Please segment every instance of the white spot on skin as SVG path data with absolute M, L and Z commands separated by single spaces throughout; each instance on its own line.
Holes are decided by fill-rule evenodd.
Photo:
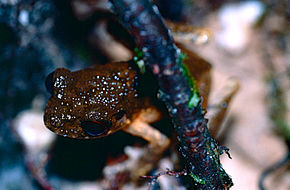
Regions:
M 62 89 L 68 86 L 65 85 L 66 81 L 65 83 L 65 78 L 62 76 L 58 77 L 60 78 L 56 78 L 56 80 L 54 84 L 54 87 L 58 88 L 62 88 L 59 90 L 64 90 Z

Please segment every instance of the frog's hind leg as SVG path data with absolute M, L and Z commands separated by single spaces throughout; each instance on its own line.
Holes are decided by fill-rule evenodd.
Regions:
M 214 103 L 212 104 L 216 105 L 209 117 L 209 130 L 211 134 L 214 138 L 216 137 L 220 127 L 223 121 L 227 111 L 230 103 L 233 97 L 237 92 L 239 89 L 239 81 L 235 78 L 231 78 L 226 81 L 226 84 L 221 90 L 215 98 Z
M 132 166 L 131 175 L 131 179 L 135 180 L 139 178 L 141 176 L 145 175 L 151 170 L 152 170 L 157 161 L 160 159 L 163 153 L 168 147 L 170 143 L 170 142 L 169 138 L 153 127 L 148 124 L 148 122 L 152 122 L 157 118 L 153 117 L 152 112 L 144 111 L 131 123 L 131 125 L 124 129 L 123 130 L 128 133 L 132 134 L 132 135 L 140 137 L 149 142 L 149 143 L 136 163 L 135 166 Z

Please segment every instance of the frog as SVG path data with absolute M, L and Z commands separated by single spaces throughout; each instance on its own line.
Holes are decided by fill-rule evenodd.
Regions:
M 151 103 L 149 98 L 139 95 L 138 88 L 139 79 L 141 74 L 133 61 L 126 62 L 114 62 L 101 65 L 97 65 L 93 68 L 88 68 L 72 72 L 64 68 L 59 68 L 47 76 L 46 83 L 46 87 L 51 96 L 46 106 L 44 114 L 44 122 L 46 127 L 55 133 L 61 136 L 78 139 L 94 139 L 104 137 L 121 130 L 144 139 L 149 142 L 149 148 L 145 156 L 152 155 L 152 159 L 147 159 L 146 163 L 150 165 L 167 149 L 170 143 L 170 139 L 149 124 L 161 120 L 162 112 L 155 105 Z M 210 89 L 210 76 L 211 65 L 206 61 L 195 54 L 186 48 L 179 45 L 178 46 L 186 55 L 185 63 L 196 80 L 199 91 L 203 99 L 203 107 L 207 106 L 208 96 Z M 145 175 L 153 166 L 148 166 L 146 171 L 136 172 L 139 175 Z M 137 164 L 143 166 L 147 164 L 143 163 Z
M 155 164 L 170 145 L 171 140 L 165 135 L 155 128 L 150 125 L 161 119 L 165 114 L 155 105 L 149 97 L 144 97 L 139 90 L 141 73 L 134 58 L 128 61 L 112 62 L 104 64 L 99 64 L 93 67 L 75 71 L 71 71 L 65 68 L 59 68 L 48 75 L 45 83 L 47 89 L 51 96 L 46 106 L 44 113 L 44 122 L 46 127 L 60 136 L 77 139 L 96 139 L 105 137 L 121 130 L 134 136 L 142 138 L 148 143 L 140 157 L 134 165 L 127 166 L 130 174 L 131 179 L 136 180 L 141 176 L 145 175 L 154 168 Z M 178 42 L 177 34 L 175 36 L 177 47 L 186 55 L 183 61 L 192 77 L 195 79 L 196 86 L 202 99 L 201 103 L 203 108 L 206 109 L 211 86 L 211 64 L 183 45 L 182 42 Z M 224 91 L 226 94 L 221 95 L 220 102 L 224 102 L 229 103 L 232 96 L 236 93 L 237 87 L 236 81 Z M 216 131 L 222 120 L 226 109 L 223 109 L 212 118 L 217 118 L 212 127 L 212 131 Z M 188 31 L 189 26 L 182 34 Z M 185 35 L 187 39 L 189 35 Z M 116 173 L 120 172 L 119 169 Z

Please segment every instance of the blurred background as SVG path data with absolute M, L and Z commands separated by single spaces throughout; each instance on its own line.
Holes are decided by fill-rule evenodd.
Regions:
M 101 64 L 111 61 L 127 60 L 132 57 L 133 40 L 119 24 L 109 11 L 109 4 L 104 0 L 64 0 L 60 1 L 42 0 L 0 0 L 0 189 L 7 190 L 21 189 L 25 190 L 40 189 L 102 189 L 112 181 L 106 179 L 102 171 L 109 164 L 124 159 L 124 148 L 137 143 L 145 143 L 139 139 L 120 132 L 102 139 L 83 141 L 58 137 L 44 127 L 43 120 L 43 111 L 50 94 L 45 89 L 45 77 L 56 68 L 64 67 L 74 71 L 97 64 Z M 212 90 L 210 94 L 209 113 L 213 108 L 216 95 L 230 77 L 235 77 L 239 79 L 241 87 L 231 104 L 226 118 L 217 137 L 219 144 L 229 147 L 232 159 L 222 155 L 221 161 L 226 171 L 233 179 L 234 185 L 231 189 L 239 190 L 244 189 L 252 190 L 259 189 L 259 180 L 263 172 L 270 167 L 263 183 L 266 190 L 290 190 L 290 181 L 289 162 L 286 158 L 289 153 L 290 131 L 289 126 L 290 86 L 289 82 L 290 72 L 290 3 L 286 0 L 241 1 L 234 0 L 155 0 L 162 15 L 172 21 L 190 24 L 196 27 L 202 27 L 211 31 L 212 35 L 202 44 L 186 41 L 184 45 L 212 64 Z M 180 179 L 175 181 L 171 179 L 167 186 L 165 178 L 152 188 L 156 189 L 187 189 Z M 136 189 L 138 188 L 123 180 L 122 176 L 108 189 L 118 189 L 118 184 L 122 184 L 124 189 Z M 162 121 L 155 125 L 170 136 L 172 131 L 161 126 L 170 127 L 170 121 Z M 159 164 L 158 168 L 174 167 L 166 157 Z M 149 185 L 145 184 L 139 189 L 147 189 Z

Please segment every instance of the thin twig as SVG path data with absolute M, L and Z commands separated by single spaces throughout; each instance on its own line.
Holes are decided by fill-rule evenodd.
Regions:
M 285 156 L 280 160 L 276 163 L 275 163 L 271 166 L 264 170 L 261 175 L 259 181 L 259 189 L 261 190 L 265 190 L 264 182 L 267 176 L 268 176 L 273 172 L 277 170 L 282 167 L 288 163 L 289 163 L 290 157 L 290 151 L 288 151 L 286 155 L 287 156 Z
M 156 183 L 158 178 L 161 176 L 166 175 L 170 176 L 179 177 L 185 175 L 187 175 L 187 173 L 186 169 L 183 169 L 183 170 L 179 172 L 175 171 L 173 171 L 167 168 L 166 171 L 159 172 L 158 174 L 151 176 L 141 176 L 139 177 L 145 179 L 149 179 L 152 181 L 148 184 L 150 184 L 148 189 L 150 190 L 155 183 Z

